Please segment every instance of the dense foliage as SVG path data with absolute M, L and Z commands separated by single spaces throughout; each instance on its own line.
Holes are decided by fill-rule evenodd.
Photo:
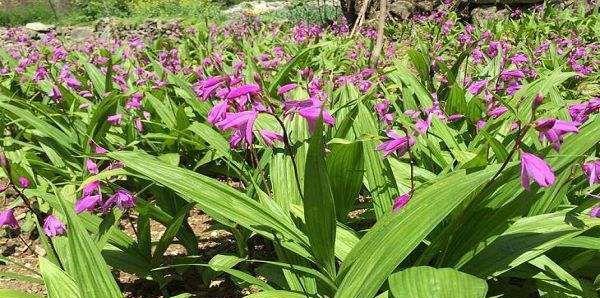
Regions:
M 598 297 L 600 273 L 600 207 L 598 203 L 600 107 L 600 15 L 545 8 L 526 15 L 515 12 L 512 19 L 472 25 L 460 23 L 452 13 L 437 12 L 386 28 L 387 38 L 379 65 L 368 67 L 376 30 L 368 25 L 351 36 L 349 26 L 339 21 L 326 28 L 306 23 L 288 26 L 250 19 L 206 27 L 205 23 L 153 40 L 111 40 L 100 38 L 74 44 L 50 34 L 34 41 L 17 28 L 3 35 L 0 53 L 0 104 L 2 191 L 7 203 L 0 219 L 6 237 L 37 232 L 46 251 L 36 271 L 44 281 L 49 297 L 122 297 L 111 268 L 154 281 L 165 290 L 172 279 L 200 269 L 205 280 L 224 274 L 252 292 L 248 297 L 489 297 Z M 190 209 L 199 208 L 235 237 L 237 253 L 215 255 L 207 264 L 198 253 L 198 240 L 188 222 Z M 184 246 L 188 254 L 165 258 L 164 253 L 173 242 Z M 150 221 L 159 222 L 167 228 L 159 239 L 151 239 Z M 118 227 L 122 218 L 135 221 L 136 234 L 127 234 Z M 267 243 L 267 254 L 252 245 L 257 239 Z

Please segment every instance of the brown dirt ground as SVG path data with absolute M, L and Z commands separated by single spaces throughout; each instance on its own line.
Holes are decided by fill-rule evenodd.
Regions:
M 165 273 L 166 277 L 171 280 L 164 292 L 160 290 L 156 283 L 122 272 L 115 272 L 118 283 L 127 298 L 144 298 L 167 297 L 182 293 L 189 293 L 196 297 L 227 298 L 237 298 L 249 293 L 249 289 L 241 290 L 226 276 L 221 276 L 212 280 L 207 284 L 203 284 L 199 269 L 192 269 L 182 274 L 172 273 Z M 233 237 L 227 232 L 220 230 L 210 230 L 213 221 L 199 210 L 193 209 L 190 214 L 189 223 L 198 238 L 200 254 L 203 261 L 208 262 L 212 256 L 221 253 L 236 253 L 236 246 Z M 14 233 L 11 235 L 0 236 L 0 255 L 19 262 L 32 269 L 37 271 L 37 256 L 45 254 L 36 239 L 24 239 L 27 245 Z M 31 283 L 8 278 L 0 278 L 0 288 L 21 290 L 30 293 L 41 295 L 45 295 L 45 290 L 42 284 Z M 0 272 L 12 272 L 22 274 L 32 275 L 32 273 L 14 264 L 0 262 Z M 166 261 L 171 257 L 187 255 L 185 249 L 180 244 L 172 244 L 165 254 Z M 164 226 L 156 222 L 151 222 L 151 233 L 153 241 L 158 241 L 165 230 Z M 121 226 L 126 233 L 133 235 L 134 231 L 130 220 L 127 218 L 121 221 Z M 19 209 L 16 213 L 18 219 L 24 215 Z

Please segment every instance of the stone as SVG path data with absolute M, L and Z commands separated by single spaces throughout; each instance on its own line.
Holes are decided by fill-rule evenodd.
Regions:
M 44 24 L 40 22 L 34 22 L 32 23 L 27 23 L 25 26 L 26 29 L 36 32 L 41 33 L 45 33 L 49 32 L 54 29 L 55 29 L 55 26 L 54 25 L 50 25 Z
M 70 30 L 69 34 L 72 39 L 75 40 L 80 41 L 88 39 L 94 37 L 95 33 L 93 28 L 85 26 L 82 26 L 78 27 L 74 27 Z

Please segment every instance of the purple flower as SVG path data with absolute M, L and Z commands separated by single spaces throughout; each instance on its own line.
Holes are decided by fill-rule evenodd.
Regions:
M 99 170 L 97 164 L 93 161 L 89 159 L 87 159 L 86 162 L 86 168 L 89 173 L 94 174 L 94 175 L 99 173 Z
M 91 141 L 91 145 L 92 149 L 96 155 L 97 154 L 102 155 L 108 153 L 108 150 L 100 146 L 93 141 Z
M 409 193 L 405 193 L 395 198 L 393 204 L 393 211 L 395 212 L 399 211 L 407 205 L 411 198 L 411 194 Z
M 382 101 L 377 103 L 374 107 L 378 115 L 379 119 L 387 125 L 391 125 L 393 122 L 393 114 L 389 112 L 390 103 L 389 100 L 385 99 Z
M 552 147 L 557 151 L 559 150 L 561 145 L 563 141 L 563 136 L 568 133 L 577 133 L 578 129 L 575 122 L 573 122 L 555 119 L 546 119 L 538 121 L 535 128 L 540 132 L 540 141 L 545 139 L 552 144 Z
M 519 66 L 527 62 L 528 60 L 527 56 L 523 53 L 518 53 L 516 54 L 510 58 L 511 63 Z
M 141 106 L 141 102 L 143 98 L 143 94 L 139 92 L 135 92 L 131 97 L 130 100 L 126 103 L 125 108 L 129 110 L 136 110 L 140 108 Z
M 293 83 L 291 83 L 279 87 L 277 93 L 278 95 L 282 95 L 285 94 L 294 89 L 297 87 L 297 84 Z
M 499 49 L 501 46 L 500 42 L 495 41 L 491 41 L 493 42 L 490 42 L 488 47 L 486 53 L 488 56 L 488 57 L 493 58 L 498 54 Z
M 408 135 L 404 136 L 398 135 L 394 130 L 390 130 L 386 133 L 389 139 L 377 146 L 377 149 L 382 152 L 385 157 L 395 152 L 400 156 L 404 155 L 415 143 L 415 139 Z
M 469 93 L 470 93 L 473 95 L 477 95 L 484 89 L 487 84 L 488 81 L 484 79 L 485 80 L 481 80 L 473 82 L 469 85 L 468 89 L 467 89 Z
M 501 80 L 506 81 L 508 81 L 512 79 L 522 79 L 525 77 L 525 73 L 521 70 L 520 69 L 517 69 L 513 70 L 503 70 L 500 75 Z
M 124 189 L 119 189 L 102 205 L 102 212 L 106 212 L 114 206 L 116 206 L 124 210 L 125 209 L 131 208 L 135 206 L 136 199 L 134 195 L 130 192 Z
M 598 206 L 593 207 L 590 211 L 589 215 L 593 218 L 600 218 L 600 205 L 596 205 Z
M 498 118 L 508 111 L 508 109 L 507 108 L 503 106 L 501 106 L 490 109 L 487 114 L 493 118 Z
M 34 81 L 38 82 L 43 80 L 48 77 L 48 73 L 45 67 L 41 66 L 37 68 L 33 78 Z
M 52 237 L 63 235 L 66 233 L 66 228 L 65 224 L 58 219 L 58 218 L 53 215 L 48 215 L 44 221 L 43 228 L 44 232 L 47 236 Z
M 83 197 L 78 201 L 75 204 L 75 212 L 79 214 L 85 211 L 89 211 L 91 212 L 97 209 L 103 197 L 99 194 L 95 195 L 87 195 Z
M 267 146 L 272 147 L 275 142 L 278 141 L 283 141 L 283 135 L 279 133 L 272 131 L 263 129 L 259 131 L 260 134 L 263 140 Z
M 224 81 L 225 81 L 226 77 L 220 76 L 210 77 L 206 79 L 201 81 L 194 85 L 194 90 L 199 97 L 203 100 L 207 100 L 211 96 L 213 95 L 215 91 L 219 88 Z
M 7 227 L 11 229 L 18 229 L 19 225 L 14 215 L 14 213 L 13 209 L 8 209 L 1 212 L 0 213 L 0 227 Z
M 115 114 L 107 117 L 107 122 L 108 122 L 112 125 L 118 126 L 121 125 L 123 116 L 121 115 L 123 114 Z
M 248 85 L 244 85 L 237 87 L 231 89 L 226 96 L 227 99 L 234 99 L 242 96 L 249 95 L 254 95 L 260 93 L 260 87 L 256 84 L 246 84 Z
M 138 132 L 142 133 L 144 130 L 143 124 L 140 117 L 136 117 L 134 120 L 134 126 Z
M 427 120 L 419 119 L 416 121 L 415 126 L 415 130 L 421 135 L 422 135 L 426 134 L 430 126 L 430 123 L 431 121 L 429 116 Z
M 531 177 L 535 180 L 539 186 L 543 187 L 547 187 L 555 183 L 555 176 L 550 166 L 542 159 L 532 154 L 524 152 L 521 152 L 521 183 L 524 188 L 529 191 L 530 189 Z
M 60 101 L 62 98 L 62 94 L 60 90 L 57 86 L 53 86 L 50 92 L 49 93 L 50 98 L 56 103 L 60 102 Z
M 302 117 L 306 119 L 311 133 L 315 131 L 317 123 L 322 111 L 323 123 L 333 126 L 335 124 L 335 120 L 330 113 L 326 110 L 317 105 L 301 108 L 298 110 L 298 114 Z
M 585 174 L 588 178 L 588 179 L 590 186 L 596 183 L 600 183 L 600 160 L 596 160 L 594 161 L 588 162 L 583 164 L 582 169 Z
M 96 180 L 93 181 L 85 185 L 83 189 L 83 194 L 84 196 L 88 196 L 94 193 L 95 192 L 98 194 L 100 194 L 100 189 L 101 185 L 100 181 Z
M 484 53 L 478 48 L 475 48 L 471 54 L 471 57 L 474 63 L 477 64 L 482 64 L 484 61 Z
M 580 125 L 587 121 L 591 113 L 596 112 L 600 109 L 600 98 L 594 98 L 586 102 L 572 105 L 568 107 L 568 110 L 572 120 L 579 125 Z
M 228 102 L 224 100 L 223 100 L 214 105 L 209 112 L 207 116 L 207 122 L 214 124 L 224 119 L 227 112 L 228 106 Z
M 30 182 L 28 178 L 24 176 L 20 176 L 18 179 L 20 187 L 23 188 L 28 188 L 30 186 Z
M 481 119 L 480 119 L 476 122 L 475 126 L 477 131 L 479 131 L 485 127 L 487 123 L 485 120 Z
M 253 128 L 254 122 L 258 116 L 258 112 L 253 110 L 235 113 L 227 113 L 224 119 L 216 123 L 215 122 L 215 126 L 221 130 L 227 130 L 232 129 L 236 131 L 240 134 L 239 136 L 243 135 L 245 141 L 247 145 L 251 145 L 253 142 Z

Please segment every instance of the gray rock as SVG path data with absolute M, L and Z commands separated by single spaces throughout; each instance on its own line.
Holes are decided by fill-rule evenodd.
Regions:
M 228 9 L 224 11 L 224 14 L 229 16 L 236 15 L 260 15 L 265 14 L 276 11 L 281 10 L 287 9 L 291 4 L 287 1 L 246 1 L 233 6 Z
M 55 27 L 54 25 L 50 25 L 44 24 L 40 22 L 32 22 L 34 23 L 29 23 L 25 25 L 25 28 L 32 31 L 40 33 L 46 33 L 56 28 Z
M 95 33 L 93 28 L 85 26 L 82 26 L 78 27 L 74 27 L 71 29 L 69 34 L 72 39 L 80 41 L 94 37 Z

